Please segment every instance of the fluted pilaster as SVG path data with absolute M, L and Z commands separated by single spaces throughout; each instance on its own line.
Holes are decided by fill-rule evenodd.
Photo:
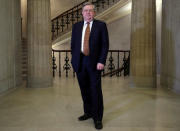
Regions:
M 180 7 L 180 1 L 178 0 L 163 0 L 162 13 L 162 51 L 161 57 L 162 55 L 161 68 L 161 85 L 163 85 L 163 87 L 171 88 L 172 89 L 180 92 L 180 48 L 180 10 L 179 5 Z
M 131 84 L 136 87 L 156 87 L 156 9 L 155 0 L 132 0 L 132 8 L 131 29 L 131 62 L 130 60 L 131 66 L 131 72 L 130 70 L 131 76 Z
M 1 0 L 0 3 L 0 10 L 1 8 L 0 15 L 0 62 L 0 93 L 2 92 L 20 85 L 22 81 L 21 76 L 21 61 L 20 56 L 21 50 L 21 43 L 20 38 L 21 40 L 20 26 L 21 22 L 20 11 L 20 0 Z
M 51 57 L 51 49 L 52 47 L 50 39 L 50 0 L 28 0 L 27 7 L 28 5 L 28 87 L 48 87 L 52 85 L 52 67 L 51 62 L 52 64 Z

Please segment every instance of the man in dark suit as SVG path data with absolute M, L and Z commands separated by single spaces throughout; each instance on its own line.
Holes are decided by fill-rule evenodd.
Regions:
M 103 98 L 101 86 L 101 72 L 104 68 L 109 47 L 109 41 L 107 28 L 105 23 L 94 19 L 95 13 L 94 9 L 94 5 L 88 2 L 83 5 L 82 13 L 84 20 L 73 25 L 71 42 L 72 58 L 71 62 L 74 70 L 76 72 L 78 81 L 80 88 L 83 101 L 84 113 L 83 115 L 78 118 L 81 121 L 86 120 L 90 118 L 93 118 L 96 130 L 97 129 L 102 129 L 103 127 L 102 123 L 103 113 Z

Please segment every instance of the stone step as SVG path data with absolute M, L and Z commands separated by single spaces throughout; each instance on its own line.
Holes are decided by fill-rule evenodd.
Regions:
M 27 60 L 27 56 L 22 56 L 22 60 L 25 61 Z
M 27 58 L 28 55 L 25 51 L 24 53 L 23 51 L 22 56 L 26 56 Z
M 27 61 L 22 61 L 23 66 L 25 64 L 27 64 Z
M 26 52 L 27 54 L 28 50 L 29 49 L 25 49 L 21 50 L 22 53 Z
M 28 48 L 27 39 L 22 39 L 21 43 L 22 41 L 21 49 L 22 47 L 22 52 L 21 50 L 22 54 L 21 58 L 22 62 L 22 78 L 23 80 L 27 80 L 27 68 L 28 60 L 27 62 L 28 56 Z
M 27 66 L 23 66 L 21 70 L 23 71 L 27 71 Z
M 22 71 L 22 74 L 27 74 L 27 70 L 23 70 L 25 71 Z

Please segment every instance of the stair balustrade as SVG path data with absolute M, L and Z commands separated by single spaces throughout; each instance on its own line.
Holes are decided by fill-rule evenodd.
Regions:
M 95 6 L 96 14 L 100 13 L 101 12 L 109 7 L 113 5 L 119 1 L 121 0 L 85 0 L 85 1 L 64 12 L 58 16 L 51 20 L 51 36 L 52 40 L 54 40 L 59 37 L 59 36 L 64 34 L 68 32 L 69 31 L 71 31 L 72 27 L 73 24 L 82 20 L 83 20 L 82 13 L 82 8 L 84 3 L 90 1 L 88 2 L 92 2 Z
M 102 72 L 102 76 L 109 76 L 111 77 L 115 75 L 115 76 L 119 77 L 123 75 L 124 76 L 129 76 L 130 64 L 130 51 L 128 50 L 110 50 L 109 49 L 108 54 L 105 67 L 103 71 Z M 70 61 L 71 59 L 71 50 L 54 50 L 53 48 L 52 53 L 52 61 L 53 65 L 52 70 L 53 68 L 53 76 L 54 78 L 57 74 L 60 77 L 64 76 L 69 77 L 70 75 L 74 77 L 75 77 L 75 72 L 74 72 Z

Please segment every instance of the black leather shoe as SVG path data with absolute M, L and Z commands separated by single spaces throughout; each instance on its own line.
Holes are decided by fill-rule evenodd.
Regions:
M 103 127 L 103 125 L 101 121 L 94 121 L 95 127 L 97 129 L 102 129 Z
M 88 119 L 92 117 L 92 116 L 88 114 L 85 114 L 81 116 L 78 118 L 79 121 L 83 121 Z

